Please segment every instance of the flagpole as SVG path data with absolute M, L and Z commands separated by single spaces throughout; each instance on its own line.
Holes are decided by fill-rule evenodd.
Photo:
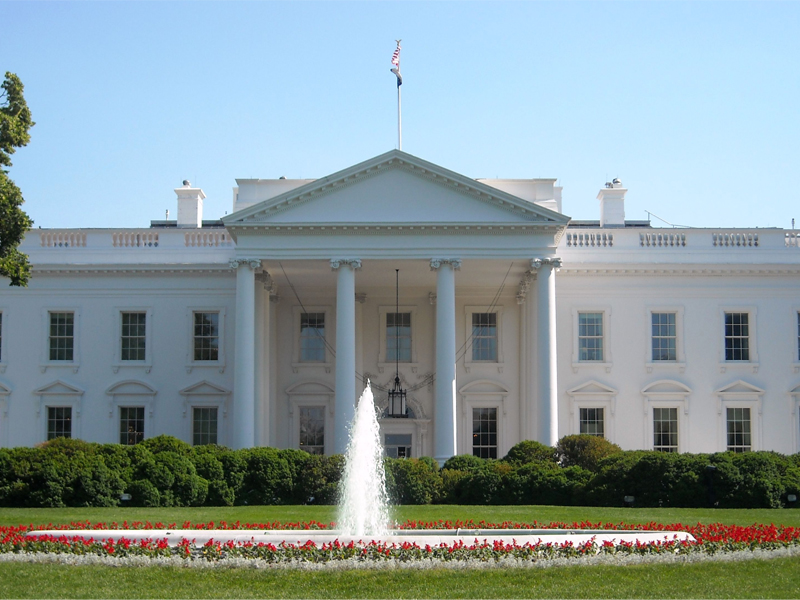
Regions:
M 397 81 L 398 129 L 398 149 L 402 151 L 402 133 L 401 100 L 401 95 L 402 77 L 400 71 L 400 62 L 401 40 L 396 40 L 397 45 L 392 57 L 391 63 L 395 66 L 390 70 L 396 75 Z

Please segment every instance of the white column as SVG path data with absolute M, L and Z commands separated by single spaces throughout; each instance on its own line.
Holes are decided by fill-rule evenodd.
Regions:
M 434 457 L 441 465 L 449 458 L 457 454 L 456 399 L 456 329 L 455 306 L 455 280 L 454 271 L 461 268 L 461 259 L 445 259 L 435 258 L 431 260 L 431 269 L 437 271 L 436 324 L 436 359 L 434 429 Z
M 355 270 L 361 267 L 361 261 L 357 259 L 331 259 L 331 268 L 338 271 L 337 280 L 336 330 L 335 384 L 334 453 L 341 454 L 345 453 L 348 441 L 348 430 L 355 414 L 356 391 L 355 300 Z
M 233 428 L 233 447 L 237 449 L 251 447 L 255 444 L 255 290 L 254 270 L 262 265 L 259 259 L 231 259 L 230 266 L 237 269 L 235 341 Z
M 255 295 L 255 328 L 256 332 L 255 345 L 255 422 L 256 426 L 255 443 L 260 446 L 270 446 L 270 440 L 270 342 L 270 317 L 269 298 L 274 286 L 272 278 L 266 270 L 256 275 L 257 284 Z
M 557 369 L 555 282 L 555 269 L 561 266 L 560 258 L 532 259 L 531 265 L 537 272 L 536 286 L 537 308 L 537 364 L 538 430 L 537 441 L 550 446 L 555 446 L 558 440 Z
M 518 358 L 519 374 L 519 436 L 520 441 L 533 439 L 533 433 L 530 400 L 530 363 L 531 359 L 529 349 L 533 338 L 531 330 L 530 307 L 534 302 L 527 297 L 534 274 L 528 270 L 520 281 L 517 297 L 519 321 L 518 333 L 519 337 L 519 354 Z

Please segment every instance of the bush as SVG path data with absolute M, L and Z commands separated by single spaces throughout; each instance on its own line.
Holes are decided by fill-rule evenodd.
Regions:
M 241 497 L 237 499 L 237 503 L 260 505 L 272 505 L 284 503 L 286 498 L 291 495 L 292 483 L 292 476 L 286 459 L 281 457 L 278 450 L 273 448 L 259 447 L 240 451 L 247 464 L 247 469 Z
M 466 454 L 462 455 L 457 455 L 450 458 L 446 461 L 442 467 L 444 469 L 463 471 L 472 471 L 480 469 L 485 465 L 486 460 L 470 454 Z
M 621 452 L 621 448 L 602 437 L 584 434 L 566 436 L 558 441 L 555 451 L 557 462 L 563 467 L 578 466 L 593 472 L 597 471 L 599 463 L 602 459 L 617 453 Z
M 169 435 L 161 435 L 146 439 L 136 445 L 145 448 L 146 448 L 154 454 L 165 452 L 173 452 L 177 454 L 187 456 L 192 453 L 192 446 L 185 442 Z
M 532 440 L 525 440 L 513 446 L 502 460 L 515 466 L 519 466 L 531 463 L 550 463 L 554 465 L 557 463 L 556 452 L 554 448 Z
M 386 459 L 386 465 L 394 481 L 392 500 L 395 504 L 411 505 L 430 504 L 441 494 L 442 486 L 442 480 L 437 468 L 432 468 L 430 462 L 412 458 L 405 459 Z
M 567 506 L 579 504 L 582 497 L 584 488 L 592 476 L 590 472 L 580 467 L 570 467 L 562 469 L 551 463 L 541 463 L 531 462 L 507 474 L 504 479 L 502 503 L 512 504 L 561 505 Z

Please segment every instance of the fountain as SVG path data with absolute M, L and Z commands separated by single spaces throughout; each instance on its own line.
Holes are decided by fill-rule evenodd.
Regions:
M 468 545 L 478 542 L 492 544 L 499 542 L 506 544 L 558 544 L 571 543 L 575 546 L 593 541 L 601 546 L 604 542 L 644 544 L 662 542 L 668 539 L 693 540 L 693 535 L 683 532 L 562 529 L 452 529 L 409 530 L 389 529 L 389 512 L 383 465 L 383 453 L 372 391 L 369 383 L 361 396 L 351 428 L 344 473 L 341 483 L 338 530 L 195 530 L 191 529 L 149 530 L 70 530 L 69 535 L 87 538 L 102 535 L 103 540 L 116 540 L 123 538 L 134 541 L 145 539 L 165 539 L 173 547 L 188 539 L 198 548 L 210 540 L 217 542 L 289 544 L 302 545 L 310 541 L 317 545 L 328 544 L 332 542 L 366 544 L 372 542 L 401 545 L 407 543 L 433 547 L 442 544 L 452 545 L 459 542 Z M 37 531 L 28 534 L 64 536 L 65 530 Z

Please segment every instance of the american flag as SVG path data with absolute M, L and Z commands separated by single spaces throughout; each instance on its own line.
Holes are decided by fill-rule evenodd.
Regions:
M 397 67 L 399 67 L 400 59 L 400 53 L 401 47 L 399 41 L 397 43 L 397 47 L 393 54 L 391 59 L 391 63 Z

